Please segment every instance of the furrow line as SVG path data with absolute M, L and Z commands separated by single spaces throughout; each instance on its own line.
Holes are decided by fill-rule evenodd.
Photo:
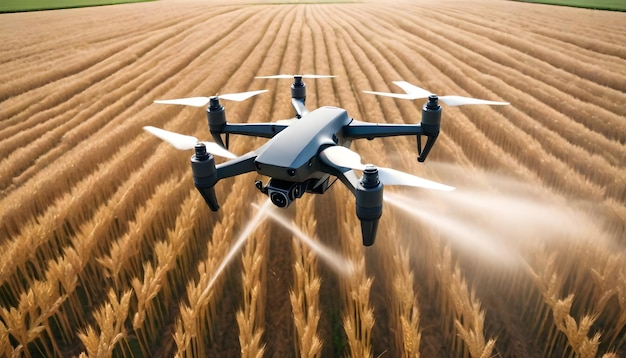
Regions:
M 573 74 L 558 70 L 546 63 L 508 46 L 503 41 L 497 42 L 487 37 L 483 37 L 481 41 L 485 43 L 468 41 L 454 32 L 443 32 L 434 26 L 432 31 L 447 39 L 452 39 L 457 43 L 461 43 L 476 54 L 484 56 L 499 64 L 507 66 L 500 71 L 509 71 L 513 68 L 528 76 L 518 76 L 518 80 L 525 79 L 529 76 L 540 82 L 545 82 L 570 94 L 575 98 L 568 97 L 562 102 L 583 100 L 590 104 L 580 104 L 586 108 L 585 113 L 596 112 L 603 117 L 607 117 L 609 124 L 595 123 L 589 119 L 590 115 L 586 116 L 580 112 L 573 111 L 565 106 L 559 106 L 560 110 L 565 111 L 588 127 L 600 132 L 606 136 L 614 136 L 614 128 L 622 128 L 623 124 L 619 118 L 623 113 L 623 109 L 614 103 L 622 101 L 623 94 L 609 89 L 594 82 L 582 79 Z M 492 70 L 487 73 L 499 74 L 501 72 Z M 459 31 L 454 27 L 449 27 L 448 30 L 454 30 Z M 535 86 L 524 85 L 532 90 Z M 604 93 L 604 96 L 598 96 L 598 93 Z M 554 74 L 546 77 L 546 73 Z M 476 62 L 481 65 L 481 60 Z M 593 102 L 599 105 L 593 106 Z M 556 106 L 561 104 L 557 101 Z M 472 32 L 468 33 L 475 36 Z
M 378 355 L 385 351 L 389 352 L 393 356 L 398 356 L 403 349 L 401 342 L 403 337 L 399 335 L 402 330 L 401 324 L 397 317 L 392 314 L 393 310 L 385 307 L 398 307 L 398 297 L 392 293 L 389 297 L 389 292 L 393 292 L 392 279 L 373 283 L 369 287 L 370 304 L 378 308 L 374 313 L 375 323 L 372 327 L 371 349 L 373 354 Z M 365 88 L 371 88 L 372 84 L 361 79 L 365 78 L 376 81 L 376 76 L 384 65 L 382 58 L 367 60 L 366 51 L 359 43 L 359 37 L 341 14 L 333 14 L 328 17 L 341 31 L 337 36 L 346 49 L 343 55 L 348 64 L 355 72 L 359 73 L 358 77 L 347 79 L 355 84 L 355 89 L 359 91 Z M 365 262 L 369 271 L 374 272 L 378 275 L 396 277 L 397 267 L 390 251 L 382 249 L 370 255 L 365 255 Z M 356 150 L 363 154 L 366 158 L 376 156 L 378 163 L 383 164 L 387 163 L 385 154 L 394 151 L 385 146 L 383 141 L 377 141 L 362 145 L 364 143 L 356 143 Z M 383 235 L 383 233 L 389 234 L 394 226 L 393 219 L 386 217 L 379 227 L 378 244 L 382 242 L 385 247 L 396 247 L 396 245 L 384 241 L 393 240 L 393 236 Z M 385 112 L 380 107 L 365 105 L 369 107 L 365 111 L 370 114 Z M 353 215 L 352 223 L 357 227 L 361 224 L 354 218 L 354 212 L 346 207 L 347 212 L 343 215 Z M 361 348 L 356 347 L 350 349 L 353 354 L 366 347 Z M 346 333 L 351 336 L 349 324 L 346 328 Z M 355 15 L 354 9 L 350 9 L 351 17 Z M 382 332 L 394 332 L 390 335 Z M 368 103 L 376 103 L 375 99 Z M 364 338 L 362 342 L 368 342 Z M 352 95 L 358 96 L 357 92 Z M 387 275 L 386 270 L 391 273 Z M 370 321 L 366 317 L 366 322 Z M 369 64 L 373 61 L 374 65 Z
M 155 59 L 164 57 L 168 51 L 163 49 L 167 49 L 173 46 L 184 46 L 174 39 L 177 35 L 184 38 L 184 35 L 190 33 L 189 27 L 192 25 L 186 23 L 160 32 L 153 33 L 135 45 L 121 52 L 117 51 L 110 52 L 112 56 L 103 57 L 101 61 L 93 65 L 106 65 L 110 62 L 121 67 L 118 63 L 126 64 L 138 61 L 144 56 L 150 56 Z M 35 102 L 36 106 L 28 106 L 26 105 L 18 106 L 11 112 L 7 112 L 2 115 L 8 118 L 11 117 L 13 122 L 22 122 L 27 118 L 46 109 L 63 102 L 69 98 L 64 97 L 56 98 L 64 94 L 54 90 L 60 85 L 57 83 L 52 83 L 25 94 L 26 97 L 31 101 L 29 102 L 18 96 L 11 100 L 24 103 Z M 93 79 L 90 72 L 88 75 L 89 80 L 80 82 L 83 87 L 77 89 L 81 91 L 85 88 L 93 86 L 102 79 L 97 77 Z M 61 83 L 76 82 L 75 78 L 82 78 L 85 74 L 77 73 L 72 76 L 61 77 Z M 86 71 L 90 68 L 79 68 L 80 71 Z M 50 93 L 55 94 L 50 97 Z M 99 53 L 103 50 L 98 49 Z
M 134 170 L 141 167 L 141 157 L 145 157 L 147 146 L 143 146 L 144 150 L 128 150 L 120 152 L 112 158 L 97 172 L 87 176 L 70 190 L 62 182 L 57 184 L 57 188 L 48 188 L 60 192 L 62 196 L 54 202 L 56 204 L 37 217 L 32 216 L 32 205 L 37 205 L 41 198 L 23 202 L 19 209 L 5 206 L 9 209 L 3 217 L 2 229 L 6 232 L 2 241 L 3 254 L 14 258 L 3 260 L 5 266 L 0 271 L 3 275 L 2 284 L 9 283 L 16 297 L 20 291 L 14 292 L 22 285 L 29 285 L 28 281 L 21 280 L 19 272 L 25 272 L 27 266 L 33 273 L 31 279 L 43 277 L 48 260 L 52 259 L 60 254 L 59 250 L 63 249 L 76 231 L 85 222 L 89 222 L 95 214 L 131 175 Z M 16 255 L 24 244 L 30 248 L 20 255 Z M 164 177 L 168 171 L 164 170 L 164 174 L 156 178 Z M 135 147 L 144 143 L 134 142 Z
M 319 19 L 319 11 L 320 5 L 311 5 L 307 7 L 308 12 L 307 21 L 307 25 L 310 32 L 310 37 L 308 40 L 313 44 L 313 60 L 312 67 L 317 74 L 326 74 L 333 75 L 331 67 L 331 58 L 333 55 L 328 43 L 325 41 L 322 28 L 323 18 Z M 319 106 L 328 105 L 337 105 L 337 99 L 333 83 L 342 79 L 334 79 L 318 81 L 315 82 L 315 97 L 316 101 L 315 105 Z
M 484 147 L 484 154 L 476 151 L 467 151 L 465 155 L 467 155 L 478 160 L 477 164 L 480 165 L 502 166 L 510 168 L 512 172 L 527 174 L 520 167 L 515 165 L 517 161 L 501 149 L 497 149 L 486 136 L 480 134 L 473 124 L 470 122 L 468 117 L 458 115 L 455 119 L 454 125 L 444 123 L 441 138 L 450 135 L 463 147 L 468 147 L 462 143 L 477 143 L 469 147 Z M 378 48 L 379 53 L 384 53 L 389 61 L 392 61 L 394 68 L 410 68 L 403 72 L 406 80 L 411 80 L 415 75 L 435 77 L 438 72 L 437 68 L 432 69 L 424 68 L 414 60 L 419 53 L 414 53 L 412 48 L 405 47 L 400 43 L 395 41 L 385 47 L 382 43 L 368 49 L 372 52 L 374 48 Z M 420 109 L 409 101 L 403 101 L 411 106 L 403 106 L 403 118 L 420 118 L 421 114 Z M 403 104 L 402 100 L 394 100 L 382 98 L 380 102 L 398 103 L 399 106 Z M 392 27 L 380 22 L 379 26 L 391 31 Z M 388 77 L 387 83 L 397 79 L 397 77 Z M 373 34 L 364 34 L 363 39 L 367 38 Z M 406 54 L 410 54 L 409 59 L 402 59 Z M 379 89 L 381 85 L 377 85 L 374 89 Z M 446 109 L 446 111 L 458 111 L 451 109 Z M 449 76 L 441 74 L 445 77 L 438 78 L 446 78 Z M 353 28 L 358 28 L 356 23 Z M 397 57 L 391 56 L 395 53 Z M 386 111 L 385 113 L 394 113 Z M 427 61 L 422 57 L 423 61 Z M 369 48 L 364 45 L 364 48 Z
M 594 63 L 585 62 L 579 58 L 578 53 L 574 56 L 559 52 L 543 46 L 537 46 L 536 42 L 532 42 L 520 37 L 518 33 L 514 35 L 501 32 L 491 28 L 483 30 L 477 28 L 469 22 L 465 21 L 460 21 L 453 26 L 458 29 L 468 28 L 467 31 L 471 31 L 478 34 L 488 33 L 490 40 L 502 44 L 506 45 L 543 62 L 547 63 L 554 67 L 575 75 L 594 83 L 609 87 L 618 92 L 624 92 L 626 89 L 626 77 L 616 73 Z M 438 18 L 444 17 L 444 15 L 439 15 Z
M 189 350 L 197 352 L 206 352 L 210 355 L 228 352 L 235 343 L 236 335 L 229 335 L 215 334 L 216 330 L 231 332 L 236 328 L 235 321 L 232 315 L 236 313 L 230 310 L 220 313 L 216 306 L 220 301 L 220 292 L 223 285 L 224 279 L 219 279 L 214 285 L 205 301 L 198 301 L 199 292 L 204 291 L 210 277 L 215 271 L 215 266 L 225 257 L 230 236 L 217 240 L 225 233 L 236 233 L 235 227 L 245 227 L 235 212 L 247 209 L 242 200 L 247 197 L 255 196 L 255 191 L 247 178 L 241 177 L 227 180 L 234 180 L 234 184 L 226 183 L 220 186 L 231 185 L 232 189 L 223 206 L 223 217 L 214 229 L 214 238 L 207 252 L 207 262 L 198 266 L 201 278 L 193 283 L 190 282 L 187 296 L 191 306 L 181 306 L 181 315 L 177 321 L 177 341 L 189 339 L 186 348 L 177 343 L 179 354 L 190 354 Z M 258 39 L 250 39 L 249 43 L 256 46 L 259 51 L 258 58 L 263 60 L 261 67 L 274 64 L 266 60 L 280 53 L 280 48 L 284 50 L 285 42 L 280 38 L 285 38 L 288 27 L 281 25 L 289 15 L 288 9 L 278 8 L 271 8 L 272 12 L 280 11 L 280 16 L 259 12 L 263 18 L 274 19 L 259 31 L 253 27 L 249 31 L 263 36 Z M 246 59 L 247 65 L 242 65 L 242 73 L 235 76 L 242 78 L 245 83 L 251 80 L 243 74 L 257 74 L 256 69 L 249 71 L 249 67 L 257 68 L 259 61 Z M 192 332 L 182 329 L 181 323 L 191 320 L 197 319 L 199 325 L 202 329 L 198 336 L 191 337 Z M 268 101 L 273 101 L 271 97 L 267 96 L 254 101 L 253 114 L 265 110 Z M 238 152 L 243 148 L 252 149 L 260 140 L 249 141 L 233 140 L 233 148 L 239 148 Z M 183 312 L 194 312 L 193 318 Z M 234 300 L 242 300 L 240 296 Z M 263 320 L 258 323 L 264 325 Z
M 600 175 L 600 176 L 609 179 L 601 179 L 604 180 L 608 180 L 609 182 L 614 179 L 609 178 L 605 175 L 607 170 L 613 170 L 605 166 L 608 169 L 604 169 L 599 173 L 594 172 L 588 173 L 584 170 L 585 166 L 590 165 L 596 165 L 593 163 L 589 163 L 586 161 L 581 161 L 579 165 L 584 169 L 580 169 L 582 175 L 590 175 L 595 176 Z M 455 60 L 457 63 L 455 69 L 466 67 L 465 61 Z M 455 50 L 454 55 L 450 55 L 446 61 L 446 66 L 451 66 L 451 59 L 455 59 L 455 55 L 458 53 Z M 569 163 L 572 159 L 568 157 L 570 156 L 564 155 L 567 153 L 562 153 L 562 158 Z M 478 72 L 471 68 L 466 69 L 466 71 L 472 71 L 476 72 L 472 78 L 476 78 L 478 76 Z M 551 132 L 542 133 L 542 134 L 539 138 L 545 137 L 546 135 L 550 135 Z M 557 151 L 556 153 L 558 154 L 560 149 L 559 147 L 553 146 L 552 149 Z M 443 38 L 438 38 L 438 42 L 439 41 L 443 42 L 448 41 Z M 458 51 L 464 52 L 463 48 L 458 47 Z M 560 142 L 567 146 L 570 144 L 568 143 L 564 143 L 562 141 Z M 431 55 L 432 57 L 434 51 L 431 51 Z M 510 89 L 514 92 L 518 90 Z M 555 143 L 559 143 L 558 138 Z M 615 194 L 619 195 L 619 191 Z M 477 64 L 479 62 L 473 61 Z M 548 141 L 547 144 L 551 144 Z M 510 146 L 510 143 L 506 144 Z M 546 143 L 544 141 L 544 146 Z M 451 45 L 454 46 L 456 45 Z
M 349 75 L 349 69 L 344 61 L 342 54 L 343 48 L 337 38 L 338 30 L 324 19 L 330 16 L 327 7 L 319 5 L 316 9 L 316 17 L 320 26 L 320 32 L 328 52 L 329 67 L 333 75 L 337 76 L 337 79 L 332 81 L 334 91 L 335 101 L 338 105 L 347 110 L 350 115 L 357 118 L 362 117 L 362 114 L 356 98 L 354 97 Z
M 115 57 L 123 59 L 128 57 L 127 52 L 130 52 L 130 58 L 135 58 L 143 55 L 145 50 L 135 53 L 121 50 L 128 48 L 134 38 L 124 41 L 117 41 L 111 44 L 104 50 L 100 47 L 93 51 L 94 46 L 87 47 L 87 50 L 74 50 L 67 56 L 62 57 L 52 63 L 46 62 L 43 65 L 52 70 L 47 71 L 43 71 L 41 76 L 34 78 L 31 75 L 24 79 L 18 79 L 4 84 L 0 89 L 1 96 L 0 101 L 4 101 L 9 98 L 28 91 L 57 81 L 86 70 L 103 61 L 110 58 Z M 168 28 L 168 32 L 175 33 L 180 32 L 180 30 L 187 30 L 192 24 L 197 23 L 197 19 L 195 18 L 176 24 L 175 27 Z M 80 41 L 80 36 L 77 40 L 75 36 L 71 42 Z M 158 43 L 164 42 L 161 38 Z M 203 17 L 207 17 L 206 13 Z
M 553 42 L 559 42 L 573 46 L 584 52 L 589 52 L 598 55 L 605 55 L 604 58 L 616 60 L 626 56 L 621 40 L 626 31 L 620 31 L 618 27 L 605 27 L 605 22 L 618 14 L 607 12 L 596 12 L 588 10 L 579 10 L 579 16 L 570 17 L 560 12 L 549 11 L 537 12 L 537 16 L 523 18 L 507 16 L 501 8 L 497 8 L 481 11 L 478 17 L 476 12 L 476 8 L 469 8 L 462 9 L 450 8 L 446 11 L 446 15 L 452 15 L 460 19 L 484 26 L 503 32 L 525 36 L 539 35 L 545 40 Z M 584 16 L 587 26 L 581 27 L 577 21 Z M 600 16 L 594 18 L 596 14 Z M 603 41 L 598 41 L 599 37 Z
M 363 39 L 362 41 L 367 44 L 366 37 L 367 36 L 362 36 L 355 31 L 359 31 L 355 29 L 358 27 L 359 20 L 359 16 L 353 12 L 351 18 L 353 18 L 355 22 L 348 30 L 347 28 L 347 37 L 356 41 Z M 364 46 L 363 48 L 367 53 L 367 58 L 368 58 L 375 63 L 379 62 L 378 67 L 381 72 L 385 72 L 382 70 L 387 67 L 387 64 L 383 63 L 384 60 L 377 60 L 376 58 L 380 56 L 382 56 L 380 52 L 376 53 L 370 48 Z M 450 300 L 455 300 L 453 294 L 459 294 L 461 293 L 456 293 L 456 291 L 452 292 L 453 291 L 447 291 L 443 294 L 448 296 Z M 471 315 L 470 317 L 466 311 L 462 319 L 460 316 L 456 316 L 461 320 L 467 320 L 471 322 Z M 482 327 L 474 327 L 472 328 L 467 328 L 470 329 L 475 329 L 480 334 L 482 334 Z M 480 302 L 479 302 L 472 297 L 472 301 L 474 306 L 480 306 Z M 453 338 L 457 336 L 454 335 L 450 335 L 449 337 L 453 337 L 451 342 L 459 342 L 458 338 Z M 471 345 L 471 343 L 469 342 L 465 342 L 466 347 Z M 388 268 L 389 267 L 394 267 L 391 265 L 387 265 L 384 267 Z M 458 307 L 455 308 L 458 312 L 461 309 Z M 380 307 L 382 305 L 378 304 L 377 303 L 376 307 Z M 367 70 L 364 72 L 370 77 L 372 76 L 368 74 L 367 74 Z M 459 343 L 456 343 L 457 348 L 459 345 Z M 364 57 L 361 61 L 365 61 Z M 476 312 L 472 313 L 475 314 L 479 314 Z M 470 323 L 467 323 L 469 327 Z M 469 300 L 469 297 L 466 298 Z M 348 27 L 347 25 L 346 28 Z M 397 327 L 396 330 L 398 329 Z M 375 340 L 374 343 L 376 342 Z
M 513 45 L 523 43 L 534 48 L 545 48 L 548 52 L 552 51 L 562 53 L 550 40 L 543 41 L 520 35 L 521 31 L 508 35 L 504 34 L 499 38 L 494 38 L 493 33 L 499 33 L 499 30 L 486 26 L 473 26 L 457 22 L 447 30 L 454 29 L 457 33 L 460 28 L 465 28 L 465 32 L 474 36 L 483 36 L 482 42 L 462 42 L 469 48 L 476 52 L 492 58 L 499 58 L 498 62 L 517 69 L 539 81 L 548 83 L 573 96 L 570 100 L 583 100 L 592 104 L 597 104 L 595 111 L 604 116 L 611 118 L 610 123 L 621 122 L 612 118 L 626 114 L 623 108 L 617 104 L 623 96 L 623 91 L 609 89 L 595 81 L 578 76 L 575 72 L 563 70 L 556 68 L 551 60 L 543 60 L 535 56 L 531 56 L 527 50 Z M 623 60 L 618 60 L 613 64 L 603 64 L 592 58 L 585 59 L 577 50 L 569 53 L 569 58 L 580 58 L 581 63 L 592 62 L 602 68 L 610 68 L 619 72 L 626 73 L 626 68 Z M 590 128 L 595 128 L 598 126 L 588 122 L 578 112 L 570 112 L 571 116 L 584 123 Z M 504 37 L 515 38 L 515 43 L 507 42 Z M 439 34 L 456 34 L 439 30 Z M 598 96 L 598 93 L 603 93 L 603 96 Z M 577 83 L 578 87 L 571 84 Z
M 264 330 L 263 340 L 266 344 L 263 351 L 269 356 L 287 356 L 292 353 L 296 343 L 292 313 L 288 308 L 291 302 L 289 292 L 286 288 L 291 286 L 289 277 L 293 277 L 293 248 L 291 244 L 292 239 L 290 234 L 284 230 L 273 229 L 271 237 L 264 235 L 265 240 L 271 239 L 262 245 L 254 242 L 264 237 L 257 234 L 248 245 L 262 246 L 256 249 L 267 255 L 262 264 L 267 273 L 264 290 L 266 294 L 264 299 L 263 312 L 257 312 L 258 319 L 263 321 L 262 327 L 272 327 Z M 280 64 L 280 73 L 303 73 L 302 59 L 309 54 L 305 53 L 307 46 L 302 43 L 302 31 L 305 21 L 305 6 L 288 5 L 287 21 L 282 22 L 283 30 L 277 34 L 277 38 L 285 38 L 277 57 Z M 274 94 L 275 102 L 272 113 L 272 118 L 290 117 L 294 114 L 289 95 L 286 89 L 291 84 L 291 80 L 278 80 L 281 89 Z M 276 275 L 277 271 L 292 275 Z M 244 267 L 246 258 L 244 255 Z
M 116 121 L 123 121 L 123 118 L 118 115 L 124 111 L 129 113 L 129 106 L 132 103 L 138 103 L 137 100 L 150 90 L 141 90 L 144 88 L 152 88 L 157 83 L 163 83 L 163 78 L 169 77 L 169 74 L 174 73 L 186 63 L 182 63 L 175 66 L 168 66 L 169 71 L 158 71 L 156 75 L 151 76 L 150 72 L 146 72 L 141 76 L 149 79 L 145 81 L 140 77 L 135 79 L 138 83 L 134 85 L 130 83 L 131 88 L 136 89 L 131 92 L 126 92 L 126 89 L 119 89 L 124 93 L 129 93 L 133 96 L 129 99 L 123 97 L 115 102 L 115 95 L 110 95 L 112 106 L 107 107 L 108 111 L 98 113 L 97 116 L 75 127 L 74 130 L 64 133 L 60 132 L 56 140 L 62 139 L 61 144 L 70 148 L 84 140 L 91 134 L 96 133 L 95 131 L 100 130 L 103 125 L 111 126 Z M 193 61 L 193 53 L 188 57 L 189 61 Z M 83 120 L 82 117 L 77 117 L 78 124 Z M 23 150 L 21 155 L 27 155 L 27 151 Z M 115 121 L 109 121 L 110 118 L 116 118 Z M 208 41 L 206 46 L 210 46 L 210 41 Z M 103 104 L 96 102 L 98 106 Z M 99 108 L 95 109 L 99 112 Z M 111 113 L 112 110 L 117 111 Z M 84 111 L 81 115 L 85 115 Z M 151 65 L 147 64 L 148 68 Z
M 179 23 L 191 20 L 195 17 L 206 16 L 206 14 L 186 8 L 184 14 L 180 11 L 172 12 L 169 5 L 163 5 L 163 11 L 157 10 L 156 6 L 138 6 L 113 9 L 103 12 L 98 8 L 88 8 L 60 11 L 53 11 L 34 13 L 4 14 L 9 16 L 6 23 L 7 31 L 1 32 L 5 34 L 19 31 L 20 37 L 6 37 L 6 48 L 11 50 L 4 56 L 0 55 L 0 64 L 11 61 L 16 58 L 25 59 L 32 57 L 37 58 L 43 54 L 58 52 L 72 51 L 93 45 L 107 44 L 116 40 L 129 38 L 150 32 L 154 29 L 161 30 Z M 55 23 L 54 31 L 49 31 L 48 27 L 51 22 Z M 71 12 L 82 12 L 81 16 L 71 16 Z M 76 32 L 75 28 L 81 28 L 81 32 Z M 145 16 L 149 11 L 151 16 Z

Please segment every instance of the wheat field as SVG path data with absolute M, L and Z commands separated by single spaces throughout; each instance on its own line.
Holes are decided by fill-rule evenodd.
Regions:
M 92 8 L 0 15 L 0 356 L 183 357 L 217 356 L 274 357 L 623 357 L 626 349 L 626 14 L 494 0 L 292 2 L 201 0 L 162 1 Z M 386 187 L 386 203 L 375 246 L 363 248 L 352 194 L 338 183 L 323 195 L 305 195 L 286 210 L 271 209 L 253 184 L 260 176 L 248 174 L 218 182 L 216 189 L 221 211 L 211 213 L 194 187 L 187 152 L 178 151 L 141 130 L 148 125 L 210 139 L 203 109 L 153 104 L 154 100 L 266 89 L 270 91 L 242 103 L 224 103 L 229 122 L 265 122 L 292 117 L 288 81 L 253 78 L 280 73 L 333 74 L 334 79 L 307 80 L 309 109 L 324 105 L 344 107 L 353 118 L 369 122 L 420 123 L 422 102 L 376 97 L 362 91 L 400 92 L 391 82 L 404 80 L 439 94 L 459 95 L 511 102 L 507 107 L 472 106 L 444 108 L 440 139 L 424 164 L 417 163 L 414 137 L 354 141 L 352 147 L 366 160 L 458 187 L 447 194 Z M 232 136 L 230 150 L 241 155 L 263 144 L 266 140 Z M 261 216 L 268 211 L 283 219 Z

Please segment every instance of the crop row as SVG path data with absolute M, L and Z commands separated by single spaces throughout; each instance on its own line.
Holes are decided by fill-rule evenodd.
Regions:
M 88 355 L 220 355 L 377 356 L 386 352 L 392 356 L 597 355 L 625 350 L 624 251 L 624 111 L 622 31 L 614 15 L 598 14 L 584 32 L 570 17 L 523 4 L 513 4 L 527 21 L 510 17 L 504 4 L 483 0 L 477 3 L 440 2 L 436 12 L 424 3 L 289 4 L 209 5 L 198 1 L 144 3 L 107 8 L 10 15 L 2 26 L 6 46 L 0 51 L 0 143 L 4 155 L 0 163 L 0 353 L 59 356 L 84 352 Z M 390 82 L 402 79 L 436 92 L 510 101 L 509 108 L 444 108 L 443 130 L 427 164 L 415 165 L 415 137 L 355 141 L 352 147 L 367 160 L 459 186 L 458 195 L 447 197 L 386 187 L 389 192 L 375 247 L 363 248 L 352 194 L 338 183 L 323 196 L 304 196 L 278 218 L 270 219 L 268 202 L 252 207 L 259 197 L 250 174 L 224 180 L 216 186 L 221 211 L 211 214 L 193 187 L 188 167 L 189 153 L 178 152 L 140 130 L 146 124 L 208 139 L 203 110 L 152 105 L 153 99 L 211 95 L 267 88 L 270 92 L 243 103 L 225 103 L 230 122 L 262 122 L 292 117 L 287 81 L 261 80 L 253 77 L 278 73 L 313 73 L 338 75 L 335 79 L 308 80 L 307 106 L 332 105 L 343 107 L 356 119 L 374 122 L 419 123 L 421 101 L 402 101 L 362 94 L 362 90 L 399 91 Z M 517 217 L 545 229 L 527 229 L 501 214 L 519 207 L 520 191 L 535 202 L 528 211 L 548 210 L 554 222 L 576 223 L 577 230 L 549 227 L 537 213 L 517 212 Z M 515 265 L 502 267 L 481 258 L 502 246 L 517 253 Z M 233 137 L 230 150 L 240 155 L 256 148 L 265 140 Z M 502 241 L 484 243 L 467 233 L 476 227 L 494 229 Z M 330 261 L 303 236 L 339 255 Z M 17 19 L 29 25 L 18 42 L 15 35 Z M 333 266 L 343 262 L 352 266 L 344 272 Z M 516 178 L 502 186 L 499 175 Z M 409 199 L 404 208 L 396 193 Z

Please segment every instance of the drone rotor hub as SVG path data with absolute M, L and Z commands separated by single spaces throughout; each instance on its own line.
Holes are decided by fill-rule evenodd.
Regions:
M 428 98 L 428 103 L 427 101 L 426 107 L 431 110 L 436 110 L 440 107 L 438 103 L 438 96 L 434 94 L 431 94 Z
M 219 97 L 217 96 L 211 96 L 209 102 L 209 111 L 213 111 L 221 109 L 222 107 L 219 101 Z
M 199 142 L 195 144 L 194 148 L 195 152 L 195 156 L 200 160 L 204 160 L 208 159 L 209 155 L 205 144 L 201 142 Z
M 378 171 L 377 167 L 371 164 L 365 166 L 363 172 L 363 176 L 361 179 L 361 184 L 365 189 L 371 188 L 376 188 L 379 184 L 379 180 Z

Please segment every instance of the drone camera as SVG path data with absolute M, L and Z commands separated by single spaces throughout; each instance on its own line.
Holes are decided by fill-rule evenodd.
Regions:
M 213 155 L 207 152 L 205 144 L 201 143 L 195 145 L 195 152 L 191 159 L 191 164 L 194 181 L 195 186 L 202 196 L 209 207 L 213 211 L 217 211 L 219 207 L 215 193 L 214 187 L 218 180 L 217 175 L 215 161 Z
M 383 201 L 383 186 L 378 177 L 378 169 L 372 165 L 368 165 L 363 171 L 363 175 L 356 189 L 355 198 L 356 196 L 356 213 L 358 218 L 361 222 L 361 226 L 363 242 L 364 246 L 369 246 L 373 245 L 376 237 L 379 220 L 382 215 Z
M 265 188 L 260 188 L 261 191 L 267 193 L 272 203 L 278 207 L 285 208 L 289 206 L 292 201 L 301 197 L 306 190 L 306 183 L 300 183 L 292 182 L 276 179 L 271 179 Z M 256 188 L 259 188 L 258 183 Z

